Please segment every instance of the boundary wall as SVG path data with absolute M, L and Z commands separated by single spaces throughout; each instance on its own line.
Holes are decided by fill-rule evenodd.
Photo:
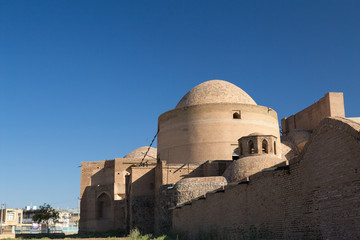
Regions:
M 342 92 L 329 92 L 322 98 L 310 106 L 299 112 L 295 114 L 281 120 L 282 132 L 285 134 L 294 129 L 302 129 L 312 131 L 317 127 L 321 120 L 327 117 L 334 117 L 336 116 L 341 117 L 345 117 L 344 103 L 343 94 Z
M 288 166 L 281 166 L 269 171 L 264 171 L 250 176 L 249 181 L 230 184 L 219 190 L 211 193 L 207 193 L 206 196 L 177 207 L 173 211 L 173 227 L 175 231 L 187 233 L 190 239 L 208 238 L 217 239 L 360 239 L 360 125 L 344 118 L 325 118 L 315 130 L 300 156 L 290 161 Z

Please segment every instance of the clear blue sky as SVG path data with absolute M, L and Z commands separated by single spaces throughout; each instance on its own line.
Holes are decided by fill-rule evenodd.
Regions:
M 247 92 L 258 104 L 270 107 L 277 111 L 280 119 L 295 113 L 316 101 L 329 91 L 344 91 L 346 113 L 347 117 L 360 116 L 359 100 L 360 50 L 360 1 L 266 1 L 149 1 L 33 1 L 1 0 L 0 5 L 0 201 L 6 203 L 9 208 L 22 208 L 26 205 L 48 203 L 55 207 L 76 207 L 80 189 L 80 161 L 98 161 L 123 156 L 132 150 L 150 142 L 156 132 L 158 115 L 175 107 L 184 94 L 199 83 L 215 78 L 226 80 L 237 85 Z

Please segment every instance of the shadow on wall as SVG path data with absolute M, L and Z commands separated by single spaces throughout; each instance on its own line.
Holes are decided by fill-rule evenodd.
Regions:
M 129 184 L 127 184 L 127 188 L 131 188 L 126 192 L 130 193 L 130 196 L 126 196 L 130 199 L 129 214 L 130 224 L 129 229 L 133 229 L 136 228 L 140 230 L 140 232 L 144 234 L 153 232 L 154 226 L 154 215 L 155 197 L 154 193 L 155 185 L 155 170 L 154 168 L 150 170 L 141 168 L 139 169 L 133 169 L 132 175 L 137 175 L 136 171 L 140 171 L 141 176 L 133 182 Z M 143 171 L 147 171 L 143 175 Z
M 114 178 L 114 166 L 115 162 L 111 160 L 109 161 L 105 161 L 104 166 L 100 169 L 100 167 L 96 167 L 99 169 L 99 171 L 92 175 L 91 178 L 91 186 L 113 184 L 115 179 Z
M 177 174 L 177 173 L 182 171 L 184 173 L 180 175 L 178 175 L 179 179 L 180 180 L 184 178 L 203 177 L 218 176 L 222 176 L 228 166 L 230 166 L 233 161 L 234 160 L 216 160 L 214 161 L 208 161 L 197 166 L 194 165 L 196 164 L 182 164 L 182 165 L 178 167 L 174 164 L 167 165 L 171 168 L 167 169 L 167 170 L 171 172 L 167 174 Z
M 103 220 L 109 220 L 112 218 L 111 205 L 111 196 L 106 192 L 102 192 L 96 199 L 96 219 Z
M 101 186 L 89 186 L 85 188 L 81 201 L 80 215 L 79 226 L 79 232 L 87 232 L 106 231 L 110 230 L 114 228 L 114 221 L 113 223 L 114 215 L 114 202 L 111 197 L 111 185 Z
M 105 161 L 103 166 L 97 166 L 94 170 L 99 170 L 91 176 L 91 185 L 86 187 L 82 195 L 81 202 L 79 228 L 79 232 L 94 232 L 107 231 L 117 229 L 125 230 L 125 200 L 114 200 L 114 184 L 115 180 L 114 175 L 114 161 L 110 160 Z

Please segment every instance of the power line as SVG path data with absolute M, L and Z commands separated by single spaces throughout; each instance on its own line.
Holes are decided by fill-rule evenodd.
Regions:
M 139 165 L 142 166 L 146 164 L 149 160 L 147 160 L 147 161 L 143 163 L 143 162 L 149 151 L 157 136 L 159 132 L 159 128 L 155 135 L 146 152 Z

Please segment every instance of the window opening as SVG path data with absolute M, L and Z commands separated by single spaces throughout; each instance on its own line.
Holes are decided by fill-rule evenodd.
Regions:
M 274 154 L 276 155 L 277 154 L 276 151 L 276 142 L 274 140 Z
M 233 151 L 232 160 L 238 160 L 239 158 L 239 153 L 240 155 L 239 150 L 239 148 L 235 148 Z
M 266 140 L 264 139 L 262 142 L 262 153 L 268 153 L 268 144 Z
M 233 119 L 240 119 L 240 114 L 238 112 L 234 112 L 236 113 L 233 113 Z
M 250 154 L 254 154 L 255 153 L 255 149 L 254 144 L 252 140 L 251 139 L 248 143 L 249 148 L 249 152 Z

